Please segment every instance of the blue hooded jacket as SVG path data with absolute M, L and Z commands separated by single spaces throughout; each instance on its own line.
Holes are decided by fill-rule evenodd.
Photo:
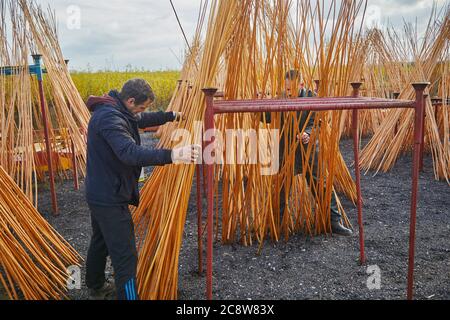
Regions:
M 153 150 L 141 146 L 141 140 L 138 129 L 163 125 L 176 119 L 172 112 L 143 113 L 137 116 L 132 114 L 121 101 L 117 91 L 111 91 L 108 96 L 100 97 L 91 97 L 87 103 L 89 109 L 93 114 L 88 127 L 87 156 L 86 196 L 88 204 L 105 207 L 129 205 L 139 206 L 139 193 L 138 182 L 143 167 L 150 166 L 160 166 L 172 163 L 171 150 Z

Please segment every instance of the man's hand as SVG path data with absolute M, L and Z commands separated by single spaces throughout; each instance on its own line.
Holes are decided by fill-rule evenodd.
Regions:
M 182 114 L 184 113 L 178 112 L 173 112 L 175 119 L 175 120 L 173 121 L 178 122 L 186 120 L 186 117 Z
M 179 148 L 172 150 L 172 162 L 175 164 L 191 164 L 196 163 L 201 153 L 202 147 L 199 145 L 190 145 L 192 146 L 188 146 Z
M 300 140 L 304 145 L 308 145 L 310 142 L 310 135 L 307 133 L 303 133 L 303 134 L 300 138 L 300 135 L 297 136 L 298 140 Z

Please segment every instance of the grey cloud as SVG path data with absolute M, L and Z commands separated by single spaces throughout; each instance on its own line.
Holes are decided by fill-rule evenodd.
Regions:
M 114 55 L 115 66 L 122 68 L 129 64 L 138 67 L 144 67 L 148 69 L 174 69 L 180 67 L 177 58 L 173 56 L 172 51 L 179 53 L 184 49 L 184 42 L 180 32 L 169 2 L 165 1 L 133 0 L 128 1 L 120 0 L 99 0 L 95 1 L 81 0 L 59 0 L 55 1 L 43 0 L 36 1 L 45 6 L 49 3 L 55 9 L 58 20 L 61 45 L 66 56 L 71 58 L 73 68 L 85 68 L 88 63 L 95 68 L 105 68 L 105 59 L 111 60 Z M 199 1 L 174 0 L 187 33 L 191 37 L 195 26 Z M 81 13 L 81 30 L 70 30 L 66 27 L 67 15 L 66 9 L 71 5 L 79 6 Z
M 105 60 L 111 60 L 114 56 L 114 65 L 121 68 L 129 64 L 138 67 L 144 67 L 148 69 L 155 69 L 180 68 L 179 61 L 173 56 L 172 51 L 178 54 L 185 49 L 185 44 L 168 0 L 73 0 L 37 0 L 37 2 L 45 5 L 49 3 L 56 11 L 59 23 L 61 45 L 66 56 L 71 58 L 73 68 L 84 68 L 88 63 L 95 68 L 105 68 Z M 384 24 L 388 21 L 397 26 L 402 26 L 402 15 L 409 21 L 414 21 L 418 16 L 421 26 L 426 25 L 432 1 L 424 0 L 369 0 L 369 5 L 381 7 L 381 18 Z M 192 38 L 196 24 L 200 0 L 173 0 L 178 11 L 182 24 L 189 38 Z M 66 26 L 67 14 L 66 9 L 71 5 L 77 5 L 81 10 L 82 26 L 81 30 L 68 30 Z M 448 2 L 448 0 L 437 0 L 441 3 Z

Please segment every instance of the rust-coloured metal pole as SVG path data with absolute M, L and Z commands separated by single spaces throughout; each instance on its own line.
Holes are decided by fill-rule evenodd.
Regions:
M 207 192 L 206 171 L 206 166 L 202 165 L 201 167 L 203 179 L 202 178 L 203 192 L 206 197 L 207 196 Z M 205 142 L 203 139 L 202 144 L 202 148 L 204 151 L 205 147 Z
M 44 133 L 47 152 L 47 159 L 49 174 L 51 194 L 53 214 L 56 216 L 58 215 L 58 209 L 56 193 L 55 186 L 55 179 L 53 163 L 53 154 L 51 146 L 50 136 L 49 131 L 49 126 L 46 106 L 44 90 L 43 85 L 43 77 L 42 71 L 41 67 L 37 75 L 39 90 L 40 105 L 41 110 L 44 129 Z M 42 55 L 36 54 L 32 55 L 35 65 L 41 65 Z
M 197 225 L 198 241 L 198 269 L 199 275 L 203 274 L 203 245 L 202 236 L 203 228 L 202 213 L 203 215 L 202 208 L 202 198 L 201 175 L 202 167 L 200 164 L 196 166 L 196 180 L 197 202 L 197 221 L 198 227 Z
M 423 129 L 424 114 L 425 110 L 424 91 L 430 83 L 414 83 L 413 85 L 416 92 L 415 128 L 414 129 L 414 154 L 412 178 L 412 187 L 411 210 L 410 232 L 409 247 L 409 262 L 408 275 L 407 298 L 408 300 L 412 300 L 414 295 L 414 277 L 415 255 L 416 227 L 418 192 L 418 184 L 420 168 L 421 150 L 421 146 L 424 134 Z
M 424 98 L 424 103 L 423 101 L 424 107 L 424 112 L 422 126 L 422 133 L 423 131 L 422 139 L 421 148 L 420 171 L 423 172 L 424 170 L 424 165 L 425 145 L 425 140 L 426 132 L 425 128 L 426 124 L 426 102 L 429 96 L 429 95 L 424 93 L 423 100 Z
M 214 183 L 213 178 L 213 174 L 214 166 L 211 159 L 207 159 L 205 164 L 206 168 L 207 184 L 207 288 L 206 292 L 207 300 L 212 300 L 213 298 L 212 290 L 213 264 L 213 232 L 214 216 L 213 187 Z M 207 133 L 214 129 L 214 96 L 218 90 L 214 88 L 202 89 L 206 97 L 205 127 L 205 133 Z M 205 141 L 205 148 L 206 148 L 215 142 L 213 137 L 210 141 Z
M 197 164 L 196 167 L 196 180 L 197 202 L 197 226 L 198 248 L 198 272 L 201 277 L 203 270 L 203 201 L 202 186 L 203 188 L 203 193 L 206 194 L 206 190 L 205 173 L 203 164 Z M 204 139 L 202 138 L 202 150 L 204 150 Z M 189 94 L 191 89 L 188 89 L 188 94 Z M 203 127 L 202 129 L 202 135 L 203 137 Z
M 354 145 L 355 174 L 356 178 L 357 196 L 358 223 L 359 225 L 360 249 L 360 262 L 362 266 L 366 263 L 365 248 L 365 241 L 363 219 L 363 214 L 362 209 L 363 205 L 361 187 L 360 163 L 359 158 L 359 128 L 359 117 L 358 110 L 353 110 L 352 119 L 352 129 Z M 363 83 L 357 82 L 351 83 L 353 90 L 353 97 L 357 99 L 360 95 L 360 89 Z

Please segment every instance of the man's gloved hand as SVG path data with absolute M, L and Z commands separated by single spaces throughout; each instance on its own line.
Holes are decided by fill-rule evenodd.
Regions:
M 191 145 L 189 146 L 183 147 L 172 150 L 172 162 L 175 164 L 191 164 L 196 163 L 201 153 L 202 147 L 199 145 Z
M 298 140 L 300 140 L 304 145 L 308 145 L 310 142 L 310 136 L 309 134 L 305 132 L 300 138 L 300 135 L 297 136 Z
M 175 119 L 175 120 L 173 121 L 178 122 L 186 120 L 186 117 L 182 114 L 184 113 L 178 112 L 173 112 Z

